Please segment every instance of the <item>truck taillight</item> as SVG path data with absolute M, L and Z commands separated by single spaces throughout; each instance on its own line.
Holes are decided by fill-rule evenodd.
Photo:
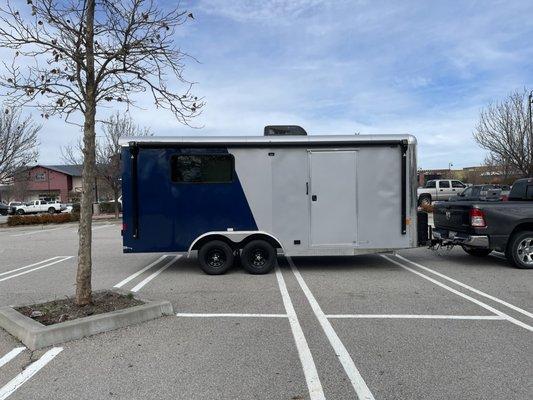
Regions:
M 484 212 L 481 210 L 476 208 L 472 208 L 471 210 L 470 208 L 470 225 L 473 227 L 486 227 L 486 224 Z

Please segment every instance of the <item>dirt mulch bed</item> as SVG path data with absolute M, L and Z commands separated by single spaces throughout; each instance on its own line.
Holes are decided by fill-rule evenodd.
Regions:
M 22 314 L 35 320 L 45 325 L 51 325 L 67 321 L 94 315 L 115 311 L 143 304 L 143 302 L 135 298 L 129 294 L 125 295 L 109 291 L 93 292 L 93 303 L 89 305 L 81 307 L 76 305 L 73 298 L 69 298 L 51 301 L 50 302 L 19 307 L 15 309 Z

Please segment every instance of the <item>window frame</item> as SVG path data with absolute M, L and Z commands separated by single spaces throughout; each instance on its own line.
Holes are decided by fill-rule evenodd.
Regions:
M 461 188 L 465 189 L 466 187 L 466 185 L 460 181 L 458 180 L 452 180 L 451 183 L 452 188 L 458 189 L 456 188 Z
M 448 180 L 442 180 L 438 182 L 438 188 L 441 189 L 451 189 L 451 182 Z M 448 185 L 446 186 L 442 186 L 442 184 Z
M 236 177 L 235 170 L 235 158 L 233 154 L 229 153 L 220 153 L 216 152 L 206 153 L 197 153 L 189 152 L 187 153 L 181 153 L 173 154 L 170 158 L 170 179 L 171 183 L 176 184 L 192 184 L 196 185 L 215 184 L 230 184 L 234 182 Z M 173 179 L 174 169 L 177 163 L 177 157 L 188 157 L 194 156 L 197 157 L 201 157 L 205 156 L 210 157 L 229 157 L 231 161 L 231 179 L 227 181 L 178 181 Z

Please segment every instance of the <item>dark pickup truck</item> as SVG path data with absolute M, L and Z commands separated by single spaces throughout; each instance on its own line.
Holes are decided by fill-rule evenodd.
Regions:
M 461 201 L 442 203 L 436 203 L 434 207 L 434 225 L 433 234 L 434 242 L 444 245 L 460 245 L 469 254 L 476 256 L 486 256 L 494 250 L 504 252 L 509 262 L 519 268 L 533 269 L 533 178 L 516 180 L 508 196 L 508 201 L 494 202 Z

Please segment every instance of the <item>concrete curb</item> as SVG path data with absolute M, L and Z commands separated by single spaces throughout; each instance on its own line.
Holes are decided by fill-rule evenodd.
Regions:
M 174 315 L 173 308 L 169 301 L 154 301 L 139 299 L 146 303 L 125 309 L 64 322 L 50 326 L 46 326 L 16 311 L 13 306 L 0 307 L 0 327 L 18 339 L 30 349 L 35 350 L 57 344 L 113 330 L 165 316 Z

